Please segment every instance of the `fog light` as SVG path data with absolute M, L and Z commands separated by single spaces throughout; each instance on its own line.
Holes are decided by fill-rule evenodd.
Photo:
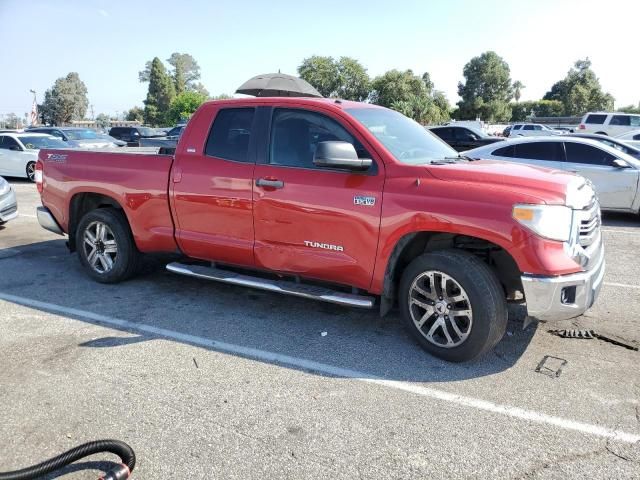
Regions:
M 564 304 L 573 304 L 575 303 L 576 291 L 576 286 L 572 286 L 570 287 L 566 287 L 562 289 L 561 294 L 561 303 Z

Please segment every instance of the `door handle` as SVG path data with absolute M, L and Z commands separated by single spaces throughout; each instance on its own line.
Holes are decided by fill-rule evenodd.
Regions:
M 574 173 L 579 173 L 578 170 L 568 170 L 569 172 Z
M 284 187 L 284 182 L 276 179 L 266 178 L 260 178 L 256 180 L 256 186 L 264 187 L 268 188 L 279 189 Z

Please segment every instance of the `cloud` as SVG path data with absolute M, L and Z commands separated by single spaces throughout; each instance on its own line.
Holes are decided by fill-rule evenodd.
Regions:
M 103 9 L 99 9 L 98 12 L 101 16 L 105 17 L 109 17 L 109 13 L 105 10 Z

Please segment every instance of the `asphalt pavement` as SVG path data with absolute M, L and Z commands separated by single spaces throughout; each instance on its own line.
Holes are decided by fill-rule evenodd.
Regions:
M 41 229 L 34 216 L 39 200 L 34 184 L 15 180 L 20 216 L 0 230 L 0 472 L 30 465 L 90 439 L 118 438 L 132 445 L 139 459 L 133 478 L 225 479 L 302 478 L 527 478 L 640 478 L 640 352 L 623 347 L 640 345 L 640 218 L 629 215 L 604 215 L 607 271 L 599 300 L 584 317 L 556 324 L 532 324 L 523 330 L 523 308 L 511 306 L 508 333 L 494 351 L 469 364 L 450 364 L 426 355 L 402 328 L 396 311 L 381 320 L 375 311 L 358 310 L 178 276 L 164 270 L 165 257 L 149 258 L 140 277 L 118 285 L 98 285 L 85 275 L 76 256 L 68 253 L 64 238 Z M 64 479 L 90 479 L 115 458 L 105 455 L 66 469 Z M 557 328 L 593 329 L 620 344 L 594 339 L 563 339 L 548 332 Z

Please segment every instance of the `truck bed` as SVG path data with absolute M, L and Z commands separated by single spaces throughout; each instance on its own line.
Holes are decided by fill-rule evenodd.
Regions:
M 42 196 L 42 204 L 49 209 L 64 232 L 70 233 L 70 220 L 78 222 L 73 213 L 82 208 L 83 202 L 104 201 L 108 205 L 114 203 L 121 207 L 129 222 L 137 246 L 140 251 L 175 251 L 177 247 L 174 238 L 174 226 L 169 204 L 168 187 L 173 156 L 154 153 L 126 147 L 105 151 L 71 150 L 40 150 L 38 161 L 42 162 L 44 182 Z

